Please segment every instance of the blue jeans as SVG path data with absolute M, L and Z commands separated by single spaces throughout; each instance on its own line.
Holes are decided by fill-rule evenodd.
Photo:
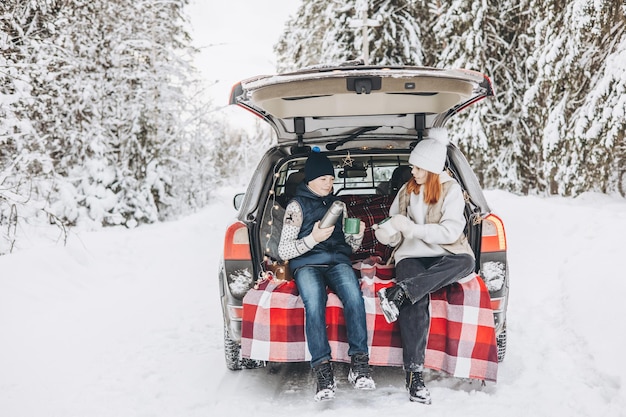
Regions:
M 469 275 L 474 269 L 474 258 L 467 254 L 457 254 L 428 258 L 409 258 L 401 260 L 396 266 L 396 282 L 404 289 L 410 304 L 403 306 L 398 318 L 403 349 L 403 366 L 406 371 L 421 371 L 424 363 L 426 344 L 429 332 L 430 320 L 429 308 L 430 294 Z
M 347 264 L 338 264 L 327 266 L 303 266 L 295 271 L 294 278 L 305 308 L 305 329 L 309 351 L 311 355 L 311 366 L 314 367 L 325 361 L 331 360 L 331 349 L 328 341 L 326 320 L 327 286 L 336 294 L 342 302 L 349 346 L 348 354 L 351 356 L 357 353 L 368 353 L 366 316 L 363 298 L 358 279 L 351 265 Z

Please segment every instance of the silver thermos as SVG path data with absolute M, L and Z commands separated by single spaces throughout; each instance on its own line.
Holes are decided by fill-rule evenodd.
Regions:
M 334 225 L 339 217 L 343 212 L 344 203 L 340 201 L 334 201 L 327 211 L 324 216 L 321 220 L 319 226 L 320 229 L 328 228 Z

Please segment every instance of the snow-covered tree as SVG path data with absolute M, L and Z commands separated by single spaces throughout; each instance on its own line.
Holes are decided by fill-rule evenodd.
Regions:
M 616 0 L 610 1 L 577 0 L 564 4 L 557 2 L 551 4 L 550 13 L 544 24 L 534 26 L 534 46 L 528 66 L 536 75 L 528 87 L 524 105 L 528 113 L 527 119 L 532 130 L 541 138 L 540 149 L 544 161 L 543 174 L 550 187 L 551 192 L 562 194 L 577 194 L 586 190 L 609 192 L 617 190 L 618 171 L 624 171 L 624 133 L 626 129 L 626 108 L 624 75 L 626 71 L 625 51 L 626 39 L 625 31 L 626 23 L 624 3 Z
M 41 114 L 36 104 L 40 98 L 36 95 L 39 82 L 40 65 L 34 56 L 40 44 L 39 39 L 52 36 L 54 32 L 50 17 L 54 12 L 54 6 L 45 1 L 30 1 L 8 0 L 0 3 L 0 218 L 0 255 L 14 248 L 18 222 L 21 218 L 35 216 L 46 217 L 45 204 L 41 200 L 48 196 L 49 185 L 52 180 L 53 164 L 47 152 L 47 136 L 44 131 L 40 133 L 40 118 L 49 116 Z M 46 61 L 41 66 L 46 69 Z M 40 100 L 48 100 L 47 96 Z
M 5 224 L 17 207 L 21 216 L 52 216 L 63 224 L 91 223 L 95 225 L 122 224 L 129 226 L 144 222 L 152 222 L 207 202 L 206 184 L 202 184 L 212 170 L 201 171 L 199 160 L 206 161 L 207 157 L 198 153 L 210 152 L 209 143 L 199 141 L 198 128 L 206 123 L 208 102 L 197 95 L 202 89 L 190 64 L 193 53 L 183 12 L 188 0 L 26 0 L 5 0 L 0 6 L 0 112 L 3 122 L 0 127 L 0 227 Z
M 531 40 L 526 32 L 534 15 L 528 12 L 538 5 L 527 1 L 511 2 L 484 0 L 477 2 L 466 0 L 434 1 L 428 6 L 435 16 L 431 32 L 437 35 L 435 42 L 426 44 L 427 56 L 440 67 L 467 68 L 486 73 L 492 80 L 496 93 L 496 98 L 471 107 L 450 123 L 455 137 L 485 185 L 524 191 L 537 188 L 537 181 L 542 179 L 537 174 L 537 164 L 542 164 L 537 145 L 537 137 L 530 132 L 524 120 L 523 96 L 529 80 L 526 59 Z
M 213 166 L 218 178 L 226 180 L 232 184 L 247 184 L 250 178 L 248 177 L 269 147 L 276 143 L 273 133 L 268 125 L 258 120 L 252 128 L 246 129 L 224 120 L 217 119 L 214 124 L 211 135 Z
M 185 102 L 182 88 L 187 81 L 188 64 L 184 59 L 187 37 L 183 29 L 181 13 L 186 2 L 182 0 L 153 1 L 101 0 L 65 8 L 60 18 L 74 23 L 63 27 L 56 43 L 72 53 L 72 58 L 78 62 L 72 77 L 66 77 L 75 83 L 68 87 L 69 93 L 65 101 L 65 108 L 77 107 L 64 121 L 76 130 L 69 136 L 65 130 L 59 134 L 59 143 L 69 142 L 81 152 L 73 152 L 72 158 L 78 158 L 82 163 L 72 160 L 61 165 L 64 178 L 75 178 L 75 197 L 79 206 L 97 223 L 113 224 L 157 221 L 165 208 L 173 204 L 174 197 L 171 193 L 173 166 L 177 157 L 175 143 L 184 134 L 181 122 Z M 67 203 L 60 201 L 56 206 L 61 210 L 67 210 Z M 55 162 L 63 158 L 55 157 Z
M 626 7 L 621 0 L 576 0 L 572 2 L 527 0 L 518 1 L 472 0 L 362 0 L 324 1 L 304 0 L 296 16 L 287 23 L 284 35 L 276 47 L 279 59 L 279 71 L 320 63 L 339 63 L 359 56 L 362 39 L 359 29 L 350 28 L 348 22 L 359 17 L 359 11 L 366 8 L 370 17 L 380 16 L 381 26 L 370 28 L 370 64 L 410 64 L 473 69 L 488 74 L 494 82 L 496 98 L 471 107 L 452 121 L 453 136 L 459 143 L 485 186 L 503 188 L 524 193 L 537 192 L 570 195 L 589 190 L 612 192 L 620 188 L 626 194 L 625 94 L 624 75 L 626 68 L 624 56 Z
M 344 2 L 339 0 L 304 0 L 295 15 L 287 23 L 283 34 L 275 47 L 275 51 L 278 57 L 278 72 L 285 72 L 295 69 L 319 64 L 341 62 L 357 58 L 352 46 L 353 42 L 343 43 L 337 35 L 335 21 L 340 9 L 345 9 Z
M 368 63 L 378 65 L 422 65 L 422 52 L 419 21 L 416 17 L 419 11 L 418 2 L 402 0 L 304 0 L 297 12 L 286 24 L 285 31 L 274 48 L 278 58 L 278 71 L 282 72 L 313 65 L 336 64 L 363 58 L 363 37 L 362 30 L 359 26 L 363 21 L 363 11 L 370 20 L 379 20 L 380 25 L 368 28 Z

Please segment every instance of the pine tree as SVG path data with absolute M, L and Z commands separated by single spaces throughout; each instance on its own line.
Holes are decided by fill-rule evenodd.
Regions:
M 36 59 L 41 43 L 40 39 L 54 35 L 54 29 L 52 17 L 56 11 L 55 5 L 43 0 L 24 2 L 17 0 L 8 0 L 0 3 L 0 120 L 0 210 L 0 255 L 9 252 L 15 245 L 15 236 L 18 219 L 50 214 L 43 210 L 45 205 L 40 202 L 40 196 L 47 196 L 48 182 L 53 177 L 53 163 L 47 154 L 47 136 L 39 131 L 41 125 L 38 119 L 42 115 L 37 104 L 41 70 L 47 63 L 40 64 Z M 49 95 L 40 99 L 49 100 Z
M 530 189 L 536 189 L 541 178 L 538 174 L 541 164 L 541 154 L 537 146 L 537 138 L 529 132 L 525 120 L 524 95 L 529 76 L 525 61 L 530 41 L 526 33 L 532 16 L 528 11 L 539 5 L 523 1 L 517 2 L 453 0 L 444 2 L 437 2 L 439 13 L 434 21 L 431 32 L 437 34 L 437 41 L 428 45 L 427 52 L 440 67 L 465 68 L 485 73 L 492 79 L 496 93 L 495 98 L 471 107 L 465 112 L 453 119 L 450 125 L 456 139 L 485 186 L 506 188 L 512 190 L 526 192 Z M 435 6 L 431 4 L 429 9 L 434 10 Z
M 565 4 L 555 2 L 549 10 L 553 11 L 545 25 L 537 25 L 535 31 L 535 46 L 531 61 L 537 76 L 529 87 L 526 102 L 532 129 L 542 137 L 541 150 L 545 160 L 543 174 L 550 185 L 549 192 L 567 195 L 574 195 L 587 190 L 606 192 L 617 190 L 620 166 L 623 162 L 623 148 L 624 140 L 626 104 L 624 100 L 625 87 L 623 77 L 626 70 L 625 51 L 625 10 L 618 0 L 598 2 L 578 0 Z
M 21 217 L 52 216 L 62 224 L 90 223 L 95 225 L 120 224 L 132 225 L 155 221 L 205 203 L 208 198 L 198 177 L 206 179 L 208 175 L 199 171 L 206 157 L 188 151 L 192 148 L 199 153 L 210 153 L 206 139 L 201 144 L 197 132 L 207 114 L 206 100 L 189 99 L 200 90 L 191 65 L 192 51 L 183 13 L 187 0 L 143 1 L 119 0 L 7 0 L 0 5 L 0 114 L 4 119 L 0 132 L 1 191 L 0 196 L 0 224 L 5 224 L 18 205 Z
M 275 46 L 275 51 L 278 57 L 278 72 L 285 72 L 304 67 L 323 64 L 337 60 L 341 62 L 355 58 L 350 40 L 346 43 L 339 40 L 335 31 L 335 21 L 340 9 L 345 7 L 342 0 L 304 0 L 296 14 L 286 24 L 285 31 Z
M 380 26 L 370 27 L 368 33 L 369 65 L 422 65 L 422 48 L 420 40 L 420 29 L 418 16 L 420 9 L 416 1 L 396 0 L 304 0 L 294 17 L 286 23 L 285 31 L 275 48 L 278 58 L 278 73 L 314 65 L 336 65 L 362 58 L 363 50 L 363 37 L 361 28 L 351 26 L 351 22 L 358 24 L 363 21 L 363 10 L 371 20 L 379 16 Z
M 339 2 L 305 1 L 296 18 L 287 24 L 286 34 L 278 45 L 280 66 L 292 69 L 330 58 L 357 56 L 363 37 L 345 24 L 358 16 L 358 11 L 367 6 L 370 16 L 380 15 L 383 26 L 371 28 L 370 63 L 383 65 L 412 64 L 438 67 L 474 69 L 491 76 L 497 97 L 468 109 L 450 122 L 454 137 L 475 169 L 484 186 L 501 188 L 524 193 L 556 193 L 571 196 L 587 190 L 626 193 L 625 94 L 624 76 L 626 65 L 624 46 L 625 8 L 620 0 L 577 0 L 573 2 L 525 0 L 520 2 L 487 0 L 357 1 Z M 290 42 L 289 37 L 295 30 L 304 33 L 313 29 L 316 35 L 305 42 Z M 314 18 L 323 10 L 335 17 L 321 21 Z M 287 52 L 298 49 L 297 59 Z
M 369 16 L 378 17 L 381 24 L 370 29 L 372 34 L 369 38 L 370 42 L 369 51 L 370 63 L 377 65 L 407 65 L 422 66 L 424 61 L 423 54 L 422 37 L 423 30 L 420 24 L 425 14 L 423 9 L 417 1 L 397 0 L 373 0 L 366 5 Z M 359 35 L 359 45 L 362 45 L 363 38 Z

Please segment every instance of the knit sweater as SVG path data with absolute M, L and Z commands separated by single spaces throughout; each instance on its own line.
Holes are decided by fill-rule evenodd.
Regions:
M 475 256 L 464 233 L 466 222 L 464 215 L 465 200 L 460 186 L 448 173 L 444 172 L 439 175 L 442 186 L 442 194 L 438 202 L 434 204 L 425 204 L 422 193 L 408 195 L 406 191 L 406 183 L 399 191 L 390 209 L 390 215 L 404 214 L 415 223 L 412 238 L 405 238 L 397 249 L 394 256 L 396 263 L 406 258 L 427 257 L 441 256 L 452 253 L 456 254 L 465 253 Z
M 359 248 L 363 238 L 363 229 L 357 235 L 343 234 L 343 219 L 345 215 L 339 217 L 332 234 L 326 241 L 316 242 L 312 235 L 314 223 L 321 219 L 333 202 L 340 199 L 334 195 L 320 196 L 312 192 L 306 184 L 302 183 L 298 187 L 295 195 L 286 208 L 280 242 L 278 248 L 279 256 L 284 260 L 289 260 L 289 265 L 292 271 L 304 265 L 332 265 L 340 263 L 351 264 L 350 255 Z

